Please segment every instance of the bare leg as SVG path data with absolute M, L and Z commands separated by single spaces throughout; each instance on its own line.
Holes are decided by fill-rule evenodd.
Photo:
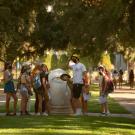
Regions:
M 75 112 L 75 108 L 74 99 L 72 97 L 71 101 L 71 105 L 73 112 L 74 114 Z
M 38 108 L 38 113 L 39 111 L 41 115 L 42 113 L 42 101 L 43 101 L 42 97 L 43 99 L 42 95 L 38 94 L 38 99 L 39 103 Z
M 21 110 L 22 114 L 25 114 L 25 99 L 24 95 L 22 95 L 21 100 Z
M 77 113 L 78 108 L 81 114 L 81 108 L 82 108 L 81 104 L 80 99 L 74 98 L 75 106 L 76 113 Z
M 101 104 L 101 112 L 104 113 L 105 113 L 105 109 L 104 104 Z
M 9 109 L 10 97 L 11 97 L 10 93 L 6 93 L 6 113 L 9 114 Z
M 108 111 L 108 106 L 107 101 L 104 105 L 105 113 L 109 112 Z
M 17 103 L 17 99 L 18 100 L 16 95 L 17 94 L 13 93 L 12 96 L 14 100 L 14 114 L 16 114 Z
M 88 112 L 88 105 L 87 101 L 84 101 L 83 105 L 84 103 L 84 111 L 83 109 L 84 113 L 86 113 Z

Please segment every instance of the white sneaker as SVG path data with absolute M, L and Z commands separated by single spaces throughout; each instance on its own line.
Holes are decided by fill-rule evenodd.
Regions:
M 107 114 L 110 114 L 110 111 L 108 109 Z
M 40 116 L 42 114 L 38 112 L 38 113 L 35 114 L 38 116 Z
M 73 115 L 75 116 L 79 116 L 83 115 L 83 114 L 81 110 L 82 109 L 77 109 L 75 114 Z
M 81 116 L 77 113 L 74 113 L 73 116 Z
M 100 113 L 100 116 L 106 116 L 106 113 L 102 112 L 104 113 Z
M 49 115 L 45 112 L 41 115 L 46 116 L 47 116 Z
M 106 115 L 111 115 L 110 111 L 107 111 Z

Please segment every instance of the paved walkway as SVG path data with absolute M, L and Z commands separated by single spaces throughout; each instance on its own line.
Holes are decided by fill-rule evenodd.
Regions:
M 5 102 L 5 95 L 2 89 L 0 89 L 0 105 L 4 104 L 2 103 Z
M 122 89 L 118 89 L 113 92 L 115 93 L 110 94 L 110 97 L 114 99 L 122 106 L 130 112 L 135 115 L 135 89 L 130 90 L 129 87 L 123 87 Z
M 119 117 L 119 118 L 130 118 L 130 119 L 135 119 L 135 115 L 132 114 L 108 114 L 107 116 L 103 116 L 103 115 L 101 115 L 100 113 L 89 113 L 87 115 L 84 115 L 84 116 L 96 116 L 96 117 L 115 117 L 115 118 L 118 118 Z M 37 117 L 37 115 L 35 115 L 35 113 L 32 112 L 32 113 L 30 113 L 31 114 L 31 116 L 34 116 Z M 5 113 L 0 113 L 0 116 L 6 116 Z M 17 115 L 18 117 L 23 117 L 23 116 L 20 116 L 20 113 L 17 113 Z M 75 116 L 71 114 L 71 115 L 69 115 L 69 116 L 78 117 L 78 116 Z M 14 117 L 14 116 L 9 116 L 9 117 Z M 47 116 L 42 116 L 42 117 L 47 117 Z M 53 116 L 53 115 L 52 115 Z M 68 115 L 67 116 L 68 116 Z M 80 117 L 80 116 L 79 117 Z

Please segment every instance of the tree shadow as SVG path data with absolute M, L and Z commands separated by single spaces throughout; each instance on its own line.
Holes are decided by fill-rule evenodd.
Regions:
M 94 117 L 96 116 L 90 117 L 85 116 L 81 117 L 63 116 L 51 116 L 47 117 L 35 116 L 36 117 L 32 116 L 29 117 L 3 117 L 1 118 L 2 124 L 0 125 L 0 129 L 15 129 L 18 131 L 12 134 L 15 134 L 13 135 L 22 134 L 20 135 L 24 134 L 23 131 L 25 132 L 30 129 L 37 130 L 36 134 L 47 134 L 51 135 L 53 134 L 60 135 L 81 134 L 83 133 L 75 133 L 74 131 L 73 133 L 71 132 L 76 130 L 83 131 L 86 135 L 89 130 L 89 135 L 90 133 L 90 131 L 99 131 L 99 133 L 101 129 L 109 129 L 108 133 L 109 135 L 109 131 L 112 134 L 116 134 L 115 129 L 117 130 L 120 129 L 122 134 L 124 135 L 129 134 L 130 129 L 135 130 L 135 120 L 131 119 L 123 118 L 119 118 L 101 117 Z M 33 134 L 35 133 L 31 132 L 27 134 Z M 50 130 L 49 132 L 48 129 L 52 130 L 52 134 Z M 42 133 L 43 129 L 45 131 Z M 86 134 L 85 131 L 86 131 L 87 131 Z M 91 134 L 94 135 L 94 134 L 95 133 Z M 124 133 L 127 132 L 126 134 Z

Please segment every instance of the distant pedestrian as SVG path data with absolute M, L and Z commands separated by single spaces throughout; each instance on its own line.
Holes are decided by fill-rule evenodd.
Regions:
M 123 70 L 121 69 L 120 68 L 119 72 L 118 76 L 119 74 L 119 80 L 118 78 L 119 82 L 119 88 L 122 88 L 123 78 Z
M 116 90 L 117 86 L 118 76 L 118 74 L 117 70 L 114 70 L 112 74 L 113 84 L 114 82 L 114 87 Z
M 129 81 L 130 89 L 132 89 L 134 85 L 134 72 L 132 68 L 129 73 Z
M 4 78 L 4 93 L 6 93 L 6 114 L 7 116 L 14 115 L 16 115 L 16 110 L 17 102 L 17 98 L 15 89 L 13 80 L 12 67 L 11 63 L 5 63 Z M 11 114 L 9 110 L 10 102 L 11 97 L 13 97 L 14 101 L 14 110 L 13 114 Z

